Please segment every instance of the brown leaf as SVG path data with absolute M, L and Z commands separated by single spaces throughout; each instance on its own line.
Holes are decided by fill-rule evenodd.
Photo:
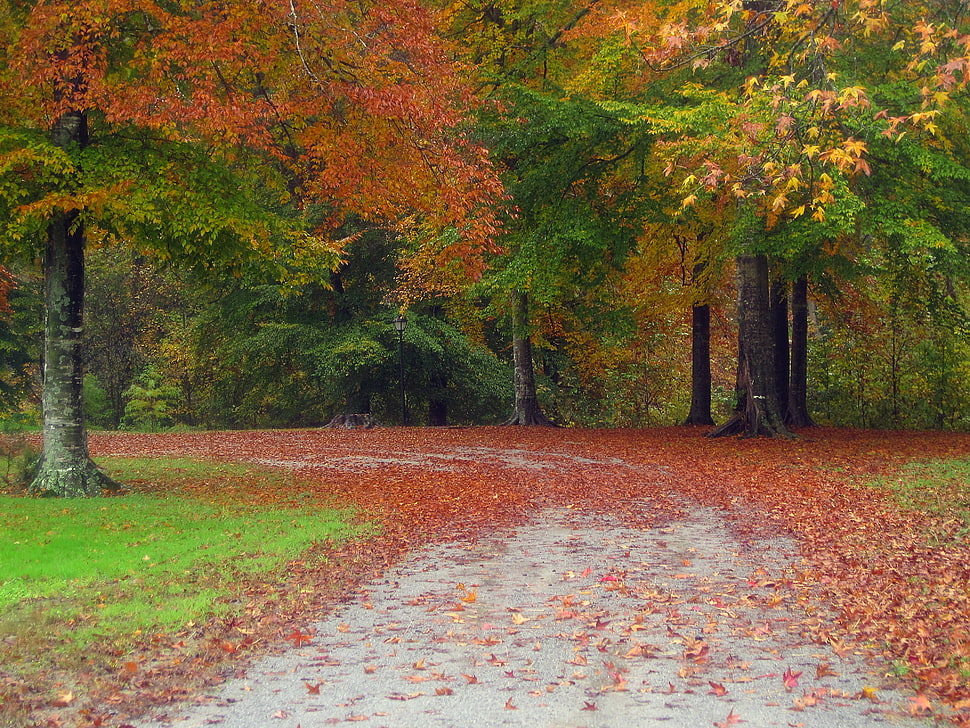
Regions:
M 820 679 L 824 677 L 831 676 L 835 677 L 839 674 L 831 669 L 830 663 L 826 662 L 821 662 L 816 667 L 816 680 Z

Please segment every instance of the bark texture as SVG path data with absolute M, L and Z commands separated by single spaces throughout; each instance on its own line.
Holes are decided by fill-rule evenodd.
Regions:
M 692 345 L 691 404 L 689 413 L 684 423 L 686 425 L 715 425 L 711 412 L 711 375 L 710 352 L 710 307 L 706 305 L 694 305 L 692 309 Z
M 529 314 L 528 295 L 522 291 L 516 294 L 515 308 L 513 312 L 513 342 L 514 388 L 515 398 L 513 415 L 503 424 L 508 425 L 539 426 L 556 426 L 545 414 L 538 403 L 531 339 L 529 333 Z
M 774 276 L 771 281 L 770 288 L 770 316 L 774 354 L 775 383 L 779 408 L 782 413 L 786 412 L 789 395 L 790 356 L 788 282 L 779 276 Z
M 44 265 L 46 306 L 42 403 L 44 441 L 38 472 L 27 490 L 36 495 L 73 497 L 101 495 L 104 489 L 117 489 L 119 485 L 102 473 L 89 457 L 82 396 L 83 369 L 82 348 L 84 286 L 84 228 L 77 211 L 55 213 L 48 227 Z M 87 140 L 86 118 L 79 112 L 68 112 L 58 119 L 52 130 L 52 139 L 57 146 L 84 145 Z
M 734 415 L 725 423 L 710 433 L 712 437 L 738 435 L 746 437 L 773 436 L 791 437 L 791 433 L 786 426 L 777 396 L 773 340 L 771 321 L 767 258 L 763 255 L 737 257 L 739 341 L 738 365 L 736 383 L 736 405 Z
M 810 427 L 815 425 L 809 413 L 807 399 L 808 317 L 807 277 L 802 276 L 793 283 L 791 304 L 792 318 L 791 369 L 791 381 L 787 405 L 786 424 L 791 427 Z

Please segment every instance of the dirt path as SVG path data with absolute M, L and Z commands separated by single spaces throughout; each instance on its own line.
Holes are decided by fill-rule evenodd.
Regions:
M 657 492 L 639 496 L 638 512 L 654 516 L 638 520 L 624 504 L 621 518 L 566 503 L 504 517 L 505 524 L 473 538 L 423 546 L 365 588 L 351 604 L 290 636 L 293 649 L 255 663 L 245 675 L 198 699 L 192 708 L 168 708 L 144 728 L 162 725 L 303 728 L 352 722 L 389 727 L 533 726 L 580 727 L 631 725 L 702 726 L 819 726 L 927 725 L 913 696 L 894 690 L 883 666 L 868 661 L 866 654 L 809 640 L 805 624 L 825 619 L 804 593 L 790 588 L 791 566 L 799 564 L 798 545 L 790 537 L 725 520 L 721 512 L 681 496 Z M 262 449 L 251 461 L 285 468 L 392 483 L 418 474 L 433 479 L 457 474 L 504 494 L 499 481 L 580 479 L 570 493 L 581 496 L 584 481 L 625 479 L 668 489 L 676 476 L 663 464 L 560 448 L 486 447 L 466 442 L 439 442 L 435 448 L 327 449 L 323 441 L 310 448 Z M 441 500 L 462 500 L 442 479 Z
M 891 689 L 875 667 L 858 654 L 835 654 L 830 647 L 806 643 L 776 587 L 794 553 L 794 543 L 783 538 L 740 544 L 715 512 L 697 507 L 683 520 L 643 532 L 561 510 L 547 512 L 524 527 L 473 544 L 460 542 L 425 548 L 366 589 L 354 603 L 307 630 L 298 647 L 254 665 L 244 678 L 231 681 L 187 711 L 172 711 L 157 725 L 304 728 L 354 722 L 387 727 L 530 726 L 569 727 L 666 725 L 687 728 L 716 725 L 850 727 L 927 724 L 908 716 L 908 697 Z

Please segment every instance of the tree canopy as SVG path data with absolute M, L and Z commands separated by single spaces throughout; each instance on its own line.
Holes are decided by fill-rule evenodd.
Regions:
M 502 376 L 527 384 L 536 422 L 543 407 L 562 423 L 633 424 L 683 421 L 689 401 L 691 313 L 707 307 L 707 344 L 692 355 L 709 361 L 706 386 L 718 420 L 734 412 L 746 434 L 785 434 L 798 394 L 822 421 L 859 425 L 965 427 L 970 398 L 967 95 L 970 36 L 964 2 L 886 4 L 865 0 L 720 0 L 714 3 L 501 0 L 452 4 L 427 1 L 292 3 L 227 0 L 197 6 L 142 0 L 6 3 L 0 26 L 0 238 L 11 285 L 28 287 L 40 259 L 47 281 L 46 420 L 79 423 L 84 363 L 105 424 L 134 423 L 150 389 L 166 392 L 165 420 L 195 425 L 313 424 L 343 410 L 375 410 L 391 420 L 401 354 L 414 369 L 411 395 L 429 409 L 418 421 L 501 421 Z M 91 268 L 92 344 L 87 356 L 80 354 L 85 261 Z M 29 371 L 30 347 L 17 343 L 5 366 L 8 385 Z M 109 301 L 106 281 L 126 281 L 137 269 L 155 283 L 136 286 Z M 413 323 L 400 353 L 387 322 L 406 308 Z M 129 307 L 131 331 L 113 335 L 110 320 L 119 305 Z M 214 378 L 200 378 L 205 343 L 212 343 Z M 105 341 L 124 349 L 112 367 Z

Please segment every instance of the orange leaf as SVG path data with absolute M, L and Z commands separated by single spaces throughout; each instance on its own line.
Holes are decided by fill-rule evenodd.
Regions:
M 741 718 L 735 715 L 732 709 L 724 721 L 714 723 L 715 728 L 728 728 L 739 723 L 743 722 Z

